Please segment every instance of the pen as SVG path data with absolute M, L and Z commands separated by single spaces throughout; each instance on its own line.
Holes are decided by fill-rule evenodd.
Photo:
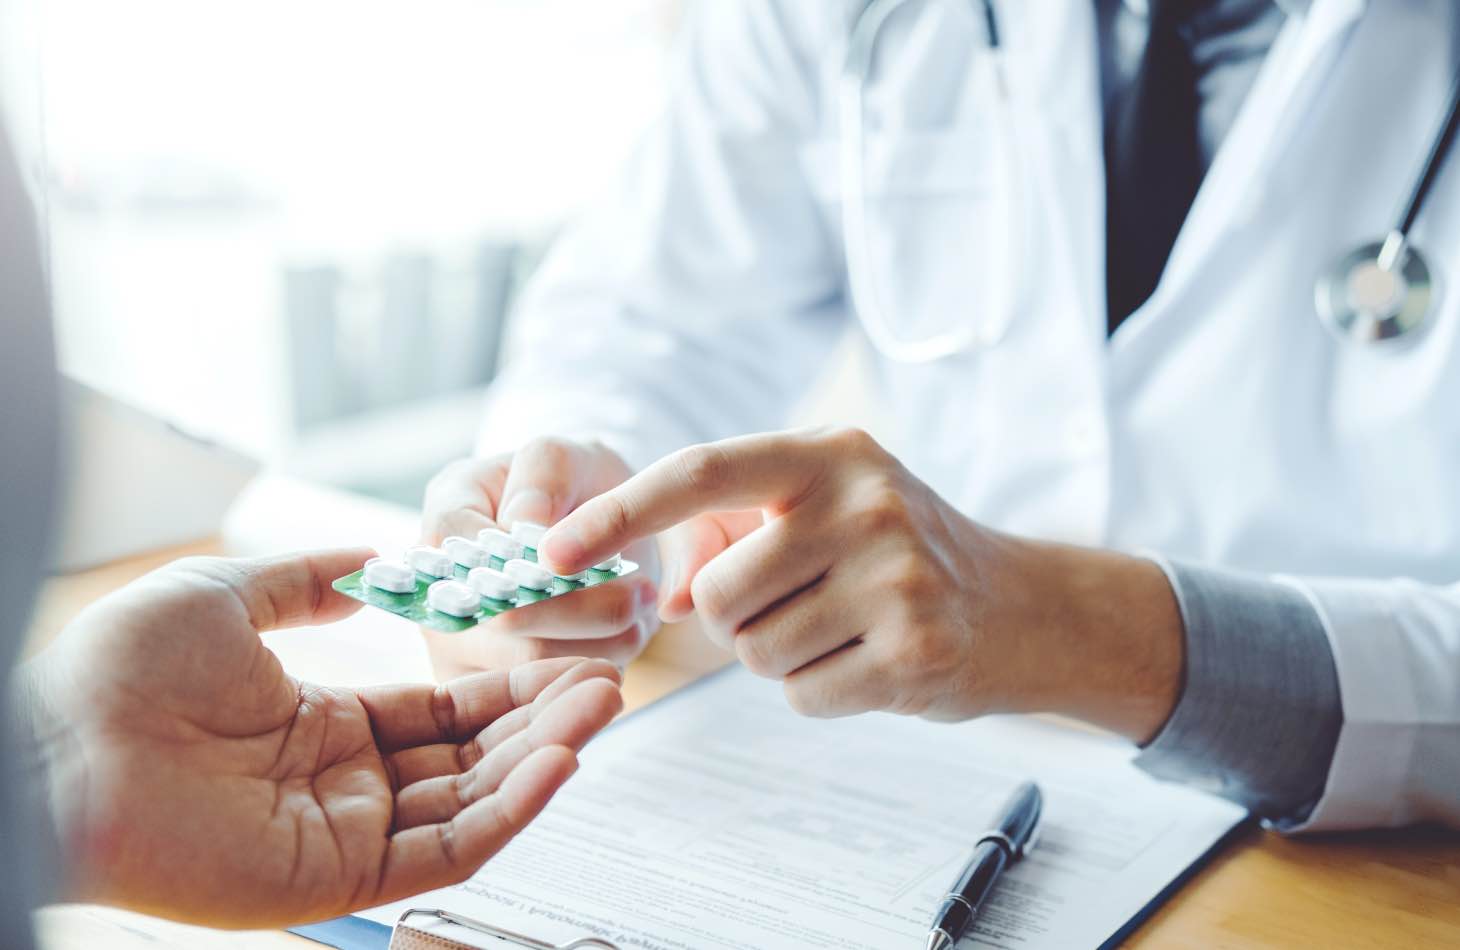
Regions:
M 1040 820 L 1042 797 L 1038 785 L 1026 781 L 1016 789 L 1000 813 L 995 826 L 981 834 L 974 847 L 973 853 L 956 883 L 943 900 L 935 916 L 927 939 L 926 950 L 950 950 L 964 936 L 1007 865 L 1020 859 L 1032 844 Z

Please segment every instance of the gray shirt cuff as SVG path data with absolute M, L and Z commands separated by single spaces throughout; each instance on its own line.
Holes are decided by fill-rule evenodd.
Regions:
M 1134 761 L 1155 777 L 1190 784 L 1230 799 L 1279 824 L 1303 819 L 1324 789 L 1343 717 L 1337 675 L 1331 650 L 1321 617 L 1300 591 L 1259 576 L 1182 564 L 1162 564 L 1175 592 L 1185 627 L 1185 666 L 1182 692 L 1168 721 Z

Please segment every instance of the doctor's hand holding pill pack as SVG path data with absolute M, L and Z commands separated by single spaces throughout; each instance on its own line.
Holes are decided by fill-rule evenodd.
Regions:
M 1460 101 L 1460 7 L 1438 0 L 1406 5 L 1326 0 L 1054 3 L 757 0 L 698 6 L 689 22 L 668 107 L 620 187 L 558 242 L 522 299 L 517 356 L 491 390 L 477 457 L 444 470 L 427 492 L 426 542 L 535 523 L 536 562 L 566 578 L 618 553 L 640 565 L 637 574 L 510 611 L 459 633 L 430 633 L 432 653 L 445 673 L 568 651 L 629 659 L 663 620 L 690 615 L 756 673 L 783 681 L 789 703 L 812 716 L 885 710 L 949 720 L 1009 710 L 1065 712 L 1139 742 L 1142 768 L 1235 798 L 1286 831 L 1460 821 L 1460 300 L 1460 181 L 1449 155 Z M 849 328 L 861 337 L 894 432 L 881 442 L 853 429 L 778 430 Z

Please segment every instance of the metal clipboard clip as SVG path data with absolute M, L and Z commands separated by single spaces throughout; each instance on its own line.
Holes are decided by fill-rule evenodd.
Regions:
M 620 950 L 615 944 L 598 937 L 581 937 L 562 944 L 552 943 L 497 927 L 488 923 L 442 909 L 412 908 L 402 913 L 392 928 L 391 948 L 412 946 L 406 941 L 413 940 L 417 934 L 433 942 L 421 946 L 441 947 L 447 943 L 445 939 L 410 925 L 406 922 L 412 917 L 427 917 L 468 929 L 475 933 L 494 938 L 528 950 Z M 412 936 L 398 942 L 403 930 L 409 931 Z

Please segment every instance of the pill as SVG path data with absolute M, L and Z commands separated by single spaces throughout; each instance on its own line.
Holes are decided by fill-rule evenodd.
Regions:
M 553 575 L 549 571 L 535 563 L 521 559 L 515 559 L 504 563 L 503 572 L 515 581 L 518 586 L 537 591 L 545 591 L 551 588 Z
M 449 537 L 443 541 L 442 546 L 455 563 L 470 568 L 489 565 L 490 555 L 487 550 L 471 540 L 460 537 Z
M 452 557 L 443 550 L 427 546 L 417 546 L 406 551 L 406 561 L 416 572 L 437 578 L 451 577 L 454 573 Z
M 379 558 L 371 558 L 364 566 L 363 578 L 367 585 L 390 592 L 403 594 L 414 592 L 416 581 L 414 569 L 404 562 L 390 561 Z
M 569 574 L 555 574 L 554 576 L 562 580 L 575 583 L 583 583 L 587 578 L 587 570 Z
M 505 531 L 495 528 L 487 528 L 480 531 L 477 538 L 478 544 L 487 550 L 491 555 L 504 561 L 523 557 L 524 551 L 524 544 Z
M 546 526 L 526 521 L 520 521 L 513 524 L 511 530 L 511 536 L 528 548 L 536 549 L 547 529 Z
M 470 586 L 458 580 L 441 580 L 432 584 L 427 590 L 427 603 L 429 607 L 442 613 L 461 618 L 472 617 L 481 607 L 480 595 Z
M 480 567 L 470 570 L 466 581 L 477 593 L 484 597 L 500 601 L 511 601 L 516 594 L 519 585 L 515 579 L 504 572 L 488 567 Z
M 621 565 L 621 554 L 616 554 L 593 566 L 593 570 L 608 572 L 613 572 L 618 570 Z

